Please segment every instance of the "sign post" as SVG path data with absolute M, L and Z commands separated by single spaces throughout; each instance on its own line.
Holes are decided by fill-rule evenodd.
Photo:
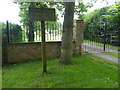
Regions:
M 41 44 L 41 48 L 42 56 L 41 54 L 42 58 L 42 61 L 43 73 L 46 73 L 47 72 L 46 57 L 46 50 L 45 35 L 45 21 L 56 21 L 55 10 L 56 9 L 50 8 L 29 8 L 29 16 L 30 20 L 37 21 L 41 21 L 41 41 L 42 39 Z
M 41 38 L 42 40 L 41 45 L 42 55 L 42 59 L 43 71 L 44 72 L 46 73 L 47 72 L 46 65 L 46 50 L 45 37 L 45 22 L 43 21 L 41 21 L 41 33 L 42 37 Z

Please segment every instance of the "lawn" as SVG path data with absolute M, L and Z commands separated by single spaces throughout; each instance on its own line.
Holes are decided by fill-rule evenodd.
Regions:
M 65 65 L 58 63 L 59 59 L 60 58 L 50 59 L 48 60 L 47 65 L 48 70 L 48 74 L 44 74 L 43 75 L 41 66 L 42 68 L 41 62 L 40 60 L 36 61 L 33 61 L 24 63 L 20 63 L 7 66 L 7 65 L 3 67 L 3 73 L 2 84 L 3 88 L 118 88 L 118 69 L 114 67 L 112 67 L 106 64 L 100 62 L 96 60 L 88 54 L 85 54 L 81 56 L 79 55 L 74 55 L 73 58 L 73 65 Z
M 108 55 L 110 55 L 116 58 L 119 58 L 120 60 L 120 57 L 117 56 L 120 56 L 116 53 L 112 52 L 102 52 Z
M 85 43 L 87 43 L 95 45 L 102 47 L 104 46 L 104 44 L 99 42 L 96 42 L 88 40 L 84 40 Z M 118 46 L 114 46 L 109 44 L 105 44 L 106 48 L 113 49 L 114 50 L 118 50 Z

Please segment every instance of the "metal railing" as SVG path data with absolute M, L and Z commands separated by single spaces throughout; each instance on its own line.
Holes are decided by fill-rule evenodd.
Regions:
M 30 35 L 30 30 L 29 26 L 21 25 L 19 28 L 15 27 L 17 28 L 10 26 L 12 25 L 7 22 L 7 31 L 8 41 L 11 42 L 15 42 L 13 43 L 20 42 L 29 42 L 29 38 L 31 38 Z M 57 22 L 46 22 L 45 25 L 45 31 L 46 41 L 61 41 L 62 33 L 62 24 Z M 34 36 L 33 35 L 34 39 L 33 42 L 41 42 L 41 26 L 40 22 L 34 22 L 34 28 L 33 32 L 32 32 Z M 19 35 L 19 39 L 18 37 Z M 15 29 L 17 30 L 14 30 Z

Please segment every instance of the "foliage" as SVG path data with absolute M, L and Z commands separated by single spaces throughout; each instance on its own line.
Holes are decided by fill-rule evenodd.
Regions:
M 42 8 L 55 8 L 56 10 L 57 20 L 59 20 L 58 14 L 60 13 L 62 17 L 65 13 L 64 11 L 65 7 L 64 2 L 20 2 L 16 0 L 13 1 L 15 1 L 19 4 L 20 10 L 19 15 L 21 18 L 21 23 L 28 28 L 28 41 L 33 42 L 34 40 L 34 33 L 37 27 L 35 26 L 38 26 L 34 24 L 33 26 L 33 22 L 30 21 L 28 11 L 29 7 Z M 87 7 L 90 7 L 90 4 L 84 5 L 82 1 L 83 0 L 80 0 L 79 5 L 76 6 L 75 11 L 76 13 L 74 14 L 82 15 L 78 18 L 82 19 L 83 15 L 84 14 L 82 13 L 87 11 Z M 52 22 L 47 22 L 47 24 L 51 25 Z M 61 21 L 60 23 L 62 23 Z M 39 24 L 38 22 L 37 24 Z
M 1 22 L 0 21 L 0 25 L 2 30 L 2 34 L 6 33 L 5 32 L 6 27 L 5 23 Z
M 57 11 L 58 12 L 62 15 L 60 16 L 62 16 L 66 13 L 64 12 L 65 8 L 64 2 L 36 2 L 32 3 L 28 2 L 21 2 L 23 3 L 18 3 L 20 7 L 20 11 L 19 15 L 21 18 L 21 23 L 26 24 L 24 25 L 28 25 L 29 20 L 28 15 L 28 9 L 29 7 L 44 8 L 55 8 L 56 10 L 57 19 L 59 20 L 58 15 Z M 83 15 L 85 15 L 82 13 L 87 12 L 87 9 L 93 6 L 92 3 L 88 3 L 85 5 L 82 0 L 79 0 L 78 5 L 75 6 L 75 14 L 78 15 L 79 15 L 79 19 L 83 19 Z
M 17 24 L 8 23 L 9 35 L 10 35 L 9 39 L 10 37 L 10 42 L 21 42 L 22 40 L 22 31 L 21 26 L 20 26 Z M 0 24 L 2 27 L 2 37 L 5 38 L 6 38 L 7 34 L 6 28 L 6 24 L 2 22 Z
M 20 26 L 17 24 L 12 24 L 10 23 L 9 25 L 10 29 L 9 27 L 10 37 L 10 42 L 22 42 L 22 30 L 21 26 Z
M 23 23 L 25 25 L 29 26 L 30 22 L 28 12 L 28 8 L 31 7 L 37 7 L 35 8 L 41 7 L 45 7 L 43 8 L 48 7 L 46 3 L 45 5 L 43 2 L 36 3 L 32 2 L 21 2 L 20 4 L 19 2 L 20 10 L 19 15 L 21 18 L 21 23 Z
M 78 15 L 78 19 L 79 19 L 83 20 L 84 14 L 84 13 L 88 11 L 88 7 L 89 8 L 93 6 L 93 3 L 90 3 L 90 2 L 86 4 L 84 4 L 83 0 L 79 0 L 78 3 L 79 4 L 75 6 L 75 14 Z
M 104 63 L 100 62 L 94 58 L 91 57 L 91 55 L 84 54 L 83 56 L 78 55 L 74 55 L 73 57 L 73 61 L 74 65 L 69 65 L 67 66 L 63 64 L 57 63 L 59 59 L 50 59 L 49 58 L 47 67 L 48 71 L 48 74 L 43 74 L 42 71 L 42 63 L 40 60 L 24 63 L 20 63 L 6 66 L 1 69 L 3 69 L 2 72 L 3 73 L 2 82 L 3 88 L 118 88 L 118 69 L 115 68 L 108 65 Z M 111 62 L 109 61 L 105 60 L 108 62 Z M 101 58 L 100 60 L 102 61 Z
M 22 24 L 28 28 L 28 32 L 27 37 L 28 35 L 28 40 L 29 42 L 33 42 L 34 41 L 34 37 L 35 37 L 34 33 L 36 30 L 39 23 L 40 25 L 39 21 L 33 21 L 35 22 L 30 21 L 29 16 L 29 15 L 28 11 L 29 7 L 42 8 L 54 8 L 52 7 L 56 5 L 56 3 L 52 2 L 21 2 L 23 3 L 19 3 L 20 9 L 19 15 L 21 18 L 21 23 L 24 23 Z M 48 25 L 51 25 L 51 23 L 55 24 L 53 23 L 55 22 L 47 22 Z M 58 16 L 57 12 L 56 15 Z M 48 28 L 50 28 L 49 26 Z
M 103 42 L 104 32 L 106 26 L 106 38 L 107 38 L 109 39 L 105 41 L 110 42 L 110 37 L 113 36 L 118 36 L 118 27 L 119 29 L 118 20 L 119 17 L 118 16 L 120 13 L 118 11 L 118 9 L 119 5 L 115 5 L 115 6 L 104 7 L 100 9 L 97 9 L 92 12 L 87 14 L 84 16 L 85 26 L 85 39 L 93 40 L 94 41 L 96 37 L 97 39 L 97 41 L 102 42 Z

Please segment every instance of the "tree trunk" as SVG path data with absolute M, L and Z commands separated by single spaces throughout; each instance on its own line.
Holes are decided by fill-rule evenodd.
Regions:
M 61 52 L 60 63 L 67 64 L 72 64 L 72 45 L 73 31 L 73 26 L 74 12 L 75 2 L 66 2 L 65 5 L 65 12 L 63 26 L 63 34 L 62 39 Z
M 34 42 L 34 25 L 33 21 L 30 21 L 29 30 L 28 38 L 28 42 Z
M 30 20 L 29 25 L 29 29 L 28 38 L 28 42 L 34 42 L 34 21 Z M 34 8 L 34 6 L 35 2 L 30 2 L 30 6 L 28 7 Z

